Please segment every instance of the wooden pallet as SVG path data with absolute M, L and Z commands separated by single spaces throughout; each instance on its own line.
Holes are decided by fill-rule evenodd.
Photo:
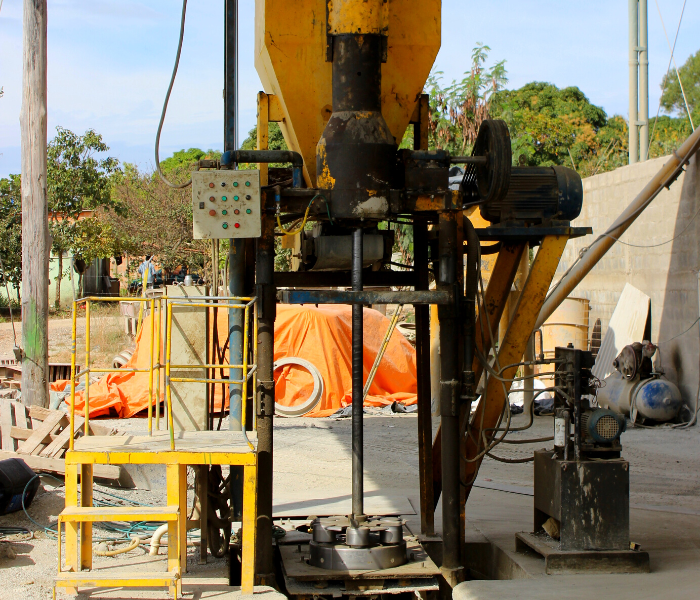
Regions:
M 68 446 L 71 435 L 69 417 L 63 411 L 51 410 L 35 406 L 26 406 L 22 403 L 0 398 L 0 459 L 13 458 L 22 458 L 32 470 L 65 474 L 64 454 Z M 122 468 L 117 465 L 95 465 L 94 477 L 104 479 L 117 481 L 122 480 Z M 92 422 L 89 426 L 91 435 L 108 436 L 115 435 L 117 430 Z M 82 436 L 84 419 L 76 416 L 74 427 L 74 434 L 76 439 Z

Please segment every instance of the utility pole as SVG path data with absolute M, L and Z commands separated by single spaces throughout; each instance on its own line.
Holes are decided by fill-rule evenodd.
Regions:
M 49 408 L 48 379 L 48 292 L 49 274 L 48 263 L 50 246 L 49 242 L 47 192 L 47 0 L 24 0 L 23 11 L 23 97 L 21 117 L 21 150 L 22 246 L 22 399 L 25 404 Z
M 648 32 L 648 11 L 647 0 L 639 0 L 639 80 L 639 112 L 638 119 L 640 126 L 640 161 L 647 160 L 649 144 L 649 85 Z
M 649 95 L 648 72 L 648 7 L 647 0 L 629 0 L 629 164 L 647 160 L 649 141 Z
M 638 47 L 639 38 L 638 15 L 638 0 L 629 0 L 629 164 L 634 164 L 638 162 L 639 154 L 639 132 L 637 124 L 638 117 L 639 62 Z

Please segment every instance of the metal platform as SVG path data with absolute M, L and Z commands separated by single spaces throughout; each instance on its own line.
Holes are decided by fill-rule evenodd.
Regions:
M 151 436 L 87 436 L 77 439 L 73 451 L 66 452 L 66 463 L 71 464 L 161 464 L 174 463 L 191 465 L 203 464 L 254 465 L 257 440 L 254 432 L 248 432 L 248 442 L 241 431 L 184 431 L 175 433 L 175 450 L 171 450 L 170 432 L 156 432 Z
M 535 534 L 522 532 L 516 534 L 516 551 L 522 552 L 533 551 L 542 556 L 545 561 L 545 572 L 549 575 L 560 574 L 589 573 L 593 572 L 614 574 L 625 573 L 650 573 L 649 555 L 646 551 L 624 550 L 594 551 L 563 551 L 559 549 L 559 543 L 546 534 Z

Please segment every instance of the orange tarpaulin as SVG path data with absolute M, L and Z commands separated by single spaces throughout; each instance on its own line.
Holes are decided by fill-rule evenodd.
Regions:
M 351 403 L 351 306 L 329 305 L 319 307 L 278 305 L 275 326 L 275 361 L 288 357 L 303 358 L 317 367 L 324 381 L 324 394 L 319 404 L 308 416 L 320 417 L 327 416 Z M 396 401 L 408 406 L 416 402 L 417 376 L 415 350 L 398 331 L 394 331 L 365 401 L 365 406 L 383 406 Z M 90 386 L 90 417 L 114 414 L 127 419 L 148 407 L 149 373 L 110 373 Z M 305 368 L 289 365 L 275 370 L 276 402 L 286 406 L 295 406 L 307 400 L 313 389 L 312 377 Z M 389 319 L 377 311 L 365 308 L 364 313 L 364 381 L 366 381 L 389 325 Z M 147 317 L 136 341 L 136 350 L 125 368 L 149 368 L 150 317 Z M 219 335 L 222 346 L 225 339 L 228 315 L 226 310 L 220 310 L 217 318 Z M 83 391 L 76 394 L 76 412 L 82 413 L 84 409 Z M 57 382 L 51 385 L 54 390 L 68 389 L 65 382 Z M 214 404 L 219 408 L 221 399 L 218 385 Z M 161 401 L 164 397 L 164 388 L 161 382 Z
M 288 357 L 300 357 L 314 364 L 324 379 L 324 395 L 318 406 L 306 416 L 325 417 L 351 403 L 352 382 L 351 377 L 352 307 L 345 305 L 300 306 L 278 305 L 275 326 L 275 361 Z M 364 406 L 382 406 L 398 401 L 406 405 L 416 403 L 417 377 L 415 350 L 399 332 L 395 330 L 380 364 Z M 282 367 L 275 372 L 276 402 L 286 406 L 300 405 L 309 397 L 313 388 L 312 378 L 304 368 L 292 365 Z M 363 381 L 366 381 L 391 320 L 375 310 L 364 308 L 364 370 Z

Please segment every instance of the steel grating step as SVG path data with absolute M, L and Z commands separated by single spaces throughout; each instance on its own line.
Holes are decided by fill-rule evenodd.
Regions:
M 175 585 L 180 578 L 178 571 L 170 572 L 126 572 L 116 573 L 94 572 L 61 572 L 55 577 L 56 586 L 73 588 L 84 587 L 162 587 Z
M 100 506 L 82 507 L 71 506 L 64 509 L 59 518 L 64 522 L 91 522 L 114 521 L 177 521 L 179 517 L 179 506 L 153 507 L 143 506 L 129 507 L 104 507 Z

